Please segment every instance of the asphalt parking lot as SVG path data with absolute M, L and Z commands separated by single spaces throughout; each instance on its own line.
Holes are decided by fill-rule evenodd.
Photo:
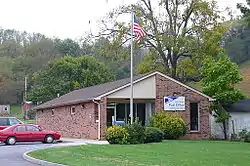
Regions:
M 38 149 L 46 147 L 52 146 L 54 145 L 43 144 L 39 142 L 36 142 L 32 143 L 17 143 L 16 145 L 12 146 L 7 146 L 4 144 L 0 144 L 0 165 L 7 166 L 38 166 L 35 164 L 33 164 L 23 159 L 23 153 L 24 153 L 31 150 Z
M 33 164 L 23 159 L 23 154 L 28 151 L 33 150 L 50 147 L 66 146 L 75 145 L 84 145 L 89 143 L 92 144 L 96 144 L 100 142 L 96 141 L 92 141 L 80 139 L 63 139 L 63 141 L 61 142 L 57 142 L 53 144 L 44 144 L 40 142 L 33 142 L 17 143 L 13 146 L 9 146 L 2 143 L 0 143 L 0 165 L 3 166 L 38 166 L 35 164 Z M 103 144 L 102 141 L 101 144 Z

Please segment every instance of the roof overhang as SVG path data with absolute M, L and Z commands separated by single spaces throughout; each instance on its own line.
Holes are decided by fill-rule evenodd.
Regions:
M 33 108 L 35 110 L 39 110 L 48 109 L 60 107 L 73 105 L 83 103 L 85 102 L 89 102 L 93 100 L 94 99 L 91 99 L 87 100 L 80 100 L 64 103 L 58 104 L 45 106 L 41 107 L 38 106 Z

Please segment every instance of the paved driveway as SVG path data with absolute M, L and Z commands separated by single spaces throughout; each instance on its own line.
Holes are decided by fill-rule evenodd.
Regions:
M 3 144 L 0 144 L 0 165 L 13 166 L 38 166 L 35 164 L 33 164 L 25 160 L 24 160 L 22 156 L 24 152 L 35 149 L 44 148 L 42 147 L 52 146 L 50 145 L 44 144 L 37 142 L 35 143 L 18 143 L 14 146 L 7 146 Z
M 35 164 L 33 164 L 23 159 L 23 153 L 24 153 L 31 150 L 40 149 L 46 147 L 64 146 L 73 145 L 92 144 L 107 144 L 107 142 L 103 141 L 95 141 L 80 139 L 62 139 L 64 140 L 60 143 L 50 144 L 43 144 L 39 142 L 29 143 L 17 143 L 16 145 L 12 146 L 7 146 L 4 144 L 0 144 L 0 165 L 7 166 L 38 166 Z

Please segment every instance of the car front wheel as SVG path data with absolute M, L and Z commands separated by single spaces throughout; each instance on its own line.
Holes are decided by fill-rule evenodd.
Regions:
M 6 144 L 9 145 L 15 145 L 16 143 L 16 138 L 14 137 L 10 137 L 6 140 Z
M 45 138 L 45 142 L 48 143 L 53 143 L 54 141 L 54 137 L 51 135 L 47 135 Z

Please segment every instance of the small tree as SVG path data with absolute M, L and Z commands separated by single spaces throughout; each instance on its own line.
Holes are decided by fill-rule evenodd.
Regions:
M 224 136 L 226 140 L 227 138 L 226 123 L 229 118 L 230 118 L 230 114 L 224 109 L 224 107 L 230 104 L 232 104 L 244 98 L 244 96 L 240 90 L 235 87 L 235 84 L 239 83 L 242 79 L 242 77 L 239 73 L 238 70 L 238 66 L 230 60 L 228 56 L 223 52 L 221 52 L 218 56 L 218 58 L 216 59 L 209 58 L 205 59 L 202 67 L 200 70 L 203 76 L 202 83 L 203 93 L 204 93 L 216 99 L 216 102 L 213 103 L 212 108 L 215 114 L 217 124 L 218 123 L 222 123 L 223 125 Z
M 48 63 L 47 67 L 45 69 L 38 72 L 34 73 L 32 81 L 32 85 L 28 95 L 29 100 L 41 102 L 39 101 L 47 101 L 57 97 L 57 93 L 61 95 L 68 93 L 73 90 L 91 86 L 107 82 L 113 80 L 114 78 L 113 74 L 107 66 L 95 58 L 91 56 L 83 56 L 76 58 L 70 56 L 66 56 L 60 59 L 56 59 Z

